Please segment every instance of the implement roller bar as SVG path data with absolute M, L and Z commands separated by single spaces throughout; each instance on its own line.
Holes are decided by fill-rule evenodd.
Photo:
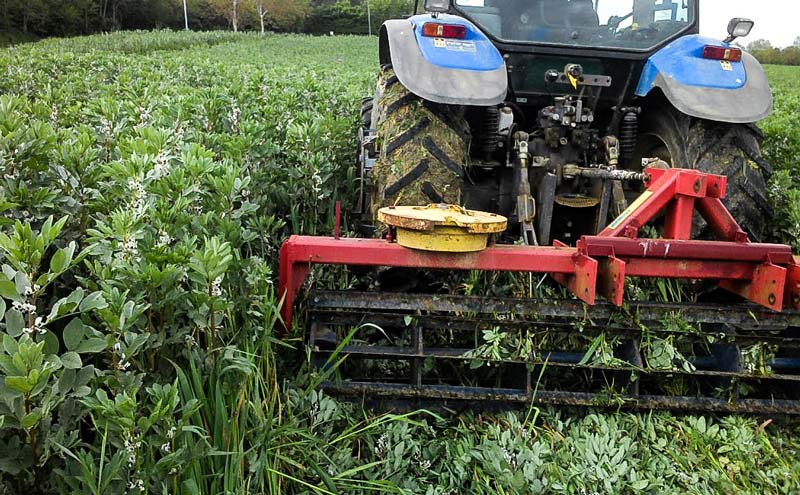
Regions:
M 431 399 L 443 401 L 459 401 L 472 402 L 477 401 L 528 404 L 532 402 L 560 406 L 592 407 L 603 403 L 607 398 L 601 394 L 557 391 L 540 391 L 528 393 L 515 389 L 491 389 L 479 387 L 454 387 L 433 385 L 423 388 L 402 384 L 378 384 L 366 382 L 327 382 L 322 385 L 327 390 L 345 396 L 367 396 L 373 398 L 402 399 Z M 800 402 L 788 400 L 753 399 L 741 399 L 734 401 L 701 397 L 679 397 L 648 395 L 641 395 L 634 397 L 621 397 L 621 402 L 616 405 L 621 409 L 669 410 L 696 411 L 741 414 L 773 414 L 796 415 L 800 414 Z

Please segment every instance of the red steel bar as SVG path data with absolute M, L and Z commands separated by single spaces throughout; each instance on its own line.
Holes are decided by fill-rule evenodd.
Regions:
M 727 178 L 684 169 L 647 169 L 649 188 L 598 236 L 584 236 L 574 249 L 558 242 L 554 247 L 492 245 L 483 251 L 464 254 L 429 252 L 405 248 L 388 239 L 346 239 L 335 237 L 291 236 L 280 250 L 280 279 L 279 294 L 283 297 L 282 316 L 287 329 L 291 323 L 294 301 L 313 264 L 320 264 L 405 267 L 409 268 L 547 273 L 586 303 L 594 304 L 598 293 L 618 306 L 623 303 L 626 277 L 715 280 L 722 287 L 751 301 L 777 311 L 787 308 L 800 309 L 800 258 L 793 256 L 790 246 L 752 243 L 721 202 L 726 195 Z M 695 207 L 721 241 L 689 240 Z M 636 239 L 637 231 L 662 212 L 666 212 L 664 224 L 664 239 Z
M 579 254 L 575 248 L 563 247 L 540 247 L 497 245 L 476 253 L 440 253 L 409 249 L 382 239 L 336 238 L 308 236 L 291 236 L 283 245 L 280 252 L 280 295 L 284 297 L 282 311 L 284 322 L 288 324 L 291 319 L 294 300 L 312 264 L 365 266 L 383 266 L 432 269 L 502 271 L 564 274 L 567 280 L 575 280 L 576 274 L 581 276 L 575 284 L 586 301 L 593 304 L 595 291 L 593 284 L 596 274 L 592 269 L 593 260 Z

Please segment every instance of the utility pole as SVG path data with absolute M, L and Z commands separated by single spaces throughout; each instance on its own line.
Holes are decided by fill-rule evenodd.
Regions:
M 371 22 L 370 2 L 370 0 L 366 0 L 367 9 L 368 23 L 368 33 L 370 37 L 372 35 Z
M 188 31 L 189 29 L 188 19 L 187 0 L 183 0 L 184 17 L 185 23 L 185 30 Z

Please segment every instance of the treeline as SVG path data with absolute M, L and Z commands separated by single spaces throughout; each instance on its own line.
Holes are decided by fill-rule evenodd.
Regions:
M 795 41 L 793 45 L 782 49 L 773 47 L 769 41 L 761 39 L 750 43 L 747 48 L 749 52 L 759 60 L 763 64 L 783 65 L 796 66 L 800 66 L 800 35 Z
M 371 23 L 373 32 L 384 20 L 410 14 L 415 0 L 15 0 L 0 0 L 0 36 L 16 33 L 20 38 L 79 35 L 130 29 L 184 29 L 187 19 L 190 30 L 232 29 L 237 30 L 264 30 L 318 34 L 333 32 L 337 34 L 366 34 Z
M 796 66 L 800 66 L 800 47 L 793 47 L 795 46 L 782 49 L 775 48 L 764 50 L 758 50 L 750 52 L 763 64 L 783 65 Z

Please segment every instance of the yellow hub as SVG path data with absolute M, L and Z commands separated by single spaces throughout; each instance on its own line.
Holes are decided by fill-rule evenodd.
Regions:
M 440 204 L 434 204 L 426 206 L 402 206 L 381 208 L 378 213 L 378 221 L 396 228 L 398 244 L 405 247 L 427 251 L 448 252 L 474 252 L 486 249 L 490 234 L 504 232 L 507 226 L 507 219 L 502 216 L 490 213 L 468 210 L 456 205 Z

